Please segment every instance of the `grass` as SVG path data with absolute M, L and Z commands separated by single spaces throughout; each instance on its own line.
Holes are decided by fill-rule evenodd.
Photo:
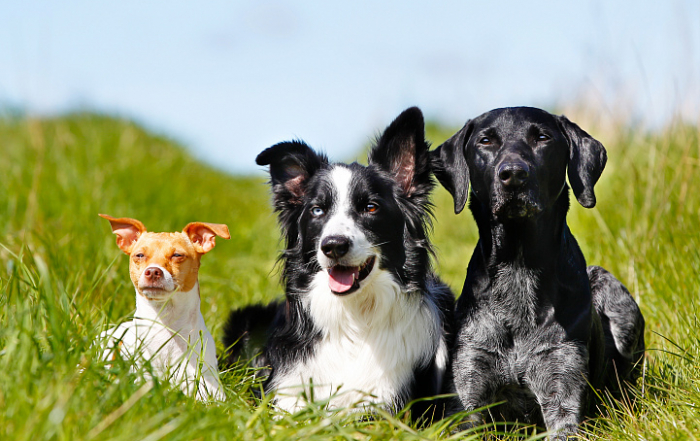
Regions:
M 54 119 L 0 118 L 0 394 L 0 439 L 24 440 L 293 439 L 481 439 L 480 431 L 451 435 L 449 420 L 422 429 L 412 426 L 404 415 L 368 420 L 343 412 L 330 416 L 318 404 L 294 415 L 280 415 L 253 397 L 258 385 L 244 366 L 222 374 L 228 398 L 224 404 L 204 405 L 161 383 L 146 383 L 120 363 L 107 370 L 99 361 L 91 340 L 109 324 L 128 318 L 134 308 L 134 292 L 128 277 L 128 260 L 117 248 L 108 225 L 97 213 L 139 218 L 152 231 L 175 231 L 196 220 L 229 224 L 232 239 L 218 241 L 216 249 L 204 257 L 200 275 L 203 315 L 216 339 L 230 308 L 281 297 L 275 261 L 281 244 L 263 177 L 233 177 L 193 160 L 184 149 L 165 137 L 152 135 L 130 122 L 92 114 L 76 114 Z M 568 222 L 590 263 L 607 267 L 627 285 L 640 303 L 647 322 L 647 357 L 642 380 L 626 400 L 613 401 L 585 426 L 587 439 L 697 439 L 700 432 L 700 326 L 698 322 L 700 251 L 700 152 L 698 127 L 677 123 L 656 134 L 620 124 L 611 129 L 585 127 L 605 143 L 611 159 L 597 187 L 598 207 L 589 211 L 573 203 Z M 477 238 L 473 220 L 467 212 L 455 217 L 450 197 L 442 188 L 435 194 L 436 216 L 434 238 L 438 251 L 437 270 L 456 292 L 460 291 L 467 263 Z M 437 146 L 451 131 L 431 124 L 427 135 Z

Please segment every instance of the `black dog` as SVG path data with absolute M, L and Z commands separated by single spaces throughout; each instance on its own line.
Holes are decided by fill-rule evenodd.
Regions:
M 399 410 L 413 399 L 440 394 L 449 356 L 447 336 L 455 297 L 432 272 L 430 262 L 431 246 L 426 232 L 430 217 L 429 195 L 435 184 L 431 175 L 429 147 L 424 138 L 424 123 L 420 109 L 412 108 L 405 111 L 388 127 L 370 152 L 368 165 L 332 163 L 302 142 L 283 142 L 263 151 L 257 158 L 258 165 L 269 165 L 273 197 L 286 243 L 282 256 L 286 300 L 279 306 L 253 306 L 233 312 L 225 329 L 224 344 L 230 346 L 249 338 L 249 328 L 274 316 L 268 339 L 258 364 L 268 365 L 271 369 L 264 386 L 267 392 L 277 391 L 274 402 L 283 409 L 293 411 L 305 405 L 301 392 L 306 392 L 305 399 L 329 400 L 329 408 L 346 407 L 359 403 L 382 403 L 391 411 Z
M 601 144 L 565 117 L 552 115 L 539 109 L 520 107 L 493 110 L 467 122 L 463 128 L 433 152 L 435 175 L 454 198 L 456 214 L 464 209 L 471 181 L 470 208 L 478 226 L 480 237 L 468 267 L 466 280 L 456 310 L 458 333 L 453 353 L 451 373 L 461 409 L 472 410 L 505 400 L 505 404 L 490 409 L 493 418 L 544 425 L 559 439 L 576 432 L 588 404 L 589 383 L 595 387 L 616 385 L 618 381 L 634 380 L 635 370 L 644 353 L 644 320 L 637 305 L 625 287 L 609 273 L 600 267 L 586 267 L 585 259 L 566 223 L 570 195 L 565 180 L 566 169 L 575 196 L 584 207 L 591 208 L 596 202 L 593 188 L 606 164 L 606 152 Z M 476 413 L 473 421 L 481 421 L 482 415 Z

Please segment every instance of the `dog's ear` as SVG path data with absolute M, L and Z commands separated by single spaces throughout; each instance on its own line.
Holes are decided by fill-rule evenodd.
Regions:
M 452 196 L 454 201 L 454 208 L 455 214 L 459 214 L 464 208 L 468 199 L 469 181 L 469 173 L 465 153 L 466 144 L 471 134 L 473 127 L 470 119 L 460 130 L 431 153 L 431 158 L 433 171 L 437 179 Z
M 313 176 L 316 171 L 328 162 L 326 156 L 315 153 L 306 143 L 299 141 L 280 143 L 266 149 L 257 156 L 256 163 L 261 166 L 269 165 L 270 180 L 277 208 L 281 209 L 300 205 L 306 192 L 309 178 Z
M 199 222 L 191 222 L 183 229 L 183 233 L 188 236 L 194 247 L 196 252 L 200 254 L 204 254 L 212 250 L 215 246 L 215 241 L 216 235 L 225 239 L 230 239 L 230 234 L 227 225 L 223 224 L 219 224 Z
M 425 139 L 425 132 L 423 115 L 419 108 L 412 107 L 402 112 L 385 130 L 369 154 L 368 162 L 381 168 L 390 173 L 399 185 L 403 195 L 407 197 L 424 196 L 433 188 L 430 175 L 430 166 L 429 145 Z
M 581 205 L 587 208 L 595 207 L 596 201 L 594 186 L 603 172 L 607 159 L 606 150 L 602 144 L 564 116 L 559 116 L 558 119 L 563 132 L 568 139 L 569 147 L 568 178 L 574 194 Z
M 129 218 L 114 218 L 108 215 L 103 214 L 99 214 L 99 216 L 109 221 L 113 232 L 117 236 L 116 241 L 119 248 L 128 255 L 130 254 L 134 244 L 142 234 L 147 231 L 143 223 L 138 220 Z

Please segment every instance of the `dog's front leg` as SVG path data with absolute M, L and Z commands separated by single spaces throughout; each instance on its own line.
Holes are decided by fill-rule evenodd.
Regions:
M 541 353 L 534 357 L 529 369 L 527 381 L 541 408 L 546 429 L 551 433 L 549 440 L 565 440 L 577 433 L 579 425 L 583 419 L 588 387 L 587 376 L 587 350 L 585 346 L 572 343 L 563 343 L 559 348 Z
M 470 347 L 461 347 L 456 355 L 452 368 L 454 387 L 463 410 L 469 413 L 465 422 L 461 425 L 463 429 L 472 426 L 483 424 L 485 420 L 483 412 L 476 410 L 494 403 L 496 392 L 500 384 L 497 373 L 497 356 L 487 351 Z

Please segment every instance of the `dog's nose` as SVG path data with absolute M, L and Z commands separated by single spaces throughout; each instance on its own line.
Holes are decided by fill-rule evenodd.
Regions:
M 330 258 L 335 259 L 342 257 L 347 254 L 350 248 L 351 243 L 350 239 L 344 236 L 327 236 L 322 240 L 321 245 L 321 249 L 324 255 Z
M 499 179 L 504 186 L 513 188 L 521 186 L 528 180 L 529 174 L 529 168 L 525 162 L 507 162 L 501 164 L 497 169 Z
M 163 277 L 163 271 L 158 268 L 148 268 L 144 271 L 144 275 L 147 279 L 152 281 L 157 280 Z

